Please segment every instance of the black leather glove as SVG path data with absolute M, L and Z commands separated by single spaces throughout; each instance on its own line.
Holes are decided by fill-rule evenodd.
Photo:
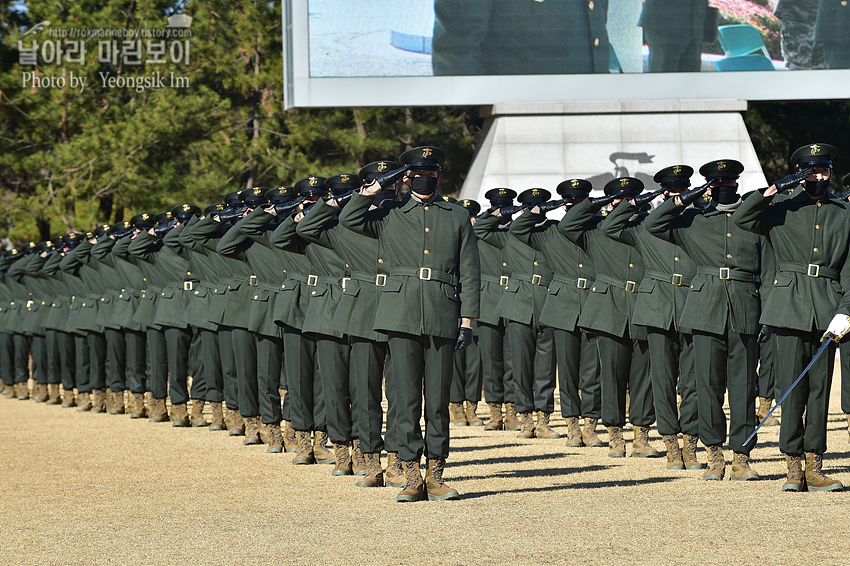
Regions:
M 800 184 L 801 182 L 812 174 L 814 168 L 806 168 L 795 173 L 788 175 L 777 181 L 774 184 L 779 192 L 783 192 Z
M 516 205 L 503 207 L 499 209 L 501 216 L 505 217 L 506 216 L 510 216 L 524 209 L 527 206 L 519 204 L 521 205 Z
M 648 193 L 637 196 L 633 200 L 635 206 L 639 207 L 645 204 L 650 202 L 665 191 L 661 188 L 653 192 Z
M 354 191 L 349 191 L 345 193 L 336 197 L 333 197 L 336 202 L 340 207 L 349 201 L 353 195 Z
M 277 213 L 278 215 L 286 214 L 291 212 L 299 206 L 305 200 L 303 197 L 292 201 L 281 203 L 277 203 L 272 205 Z
M 758 334 L 757 341 L 761 344 L 765 343 L 770 340 L 773 331 L 771 327 L 764 325 L 762 325 Z
M 568 199 L 557 199 L 559 200 L 550 201 L 542 203 L 538 205 L 541 213 L 545 213 L 552 210 L 559 208 L 571 201 Z
M 705 184 L 701 186 L 684 192 L 677 195 L 676 196 L 682 203 L 685 207 L 686 206 L 693 202 L 703 195 L 708 189 L 712 181 L 710 181 Z
M 388 187 L 405 174 L 409 170 L 409 166 L 405 166 L 398 169 L 390 171 L 373 179 L 376 181 L 382 189 Z
M 618 197 L 611 195 L 607 195 L 609 196 L 598 197 L 590 199 L 593 204 L 597 206 L 602 207 L 607 205 L 613 202 Z
M 456 352 L 464 350 L 472 344 L 473 340 L 472 333 L 472 329 L 467 327 L 459 327 L 458 335 L 454 349 Z

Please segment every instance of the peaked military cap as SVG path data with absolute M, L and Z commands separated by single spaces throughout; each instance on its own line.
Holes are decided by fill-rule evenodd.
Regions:
M 239 195 L 241 191 L 232 191 L 225 194 L 223 199 L 224 203 L 230 206 L 237 206 L 241 204 L 241 200 Z
M 82 240 L 82 234 L 75 232 L 71 232 L 63 236 L 62 235 L 62 240 L 65 245 L 72 248 L 77 246 Z
M 691 186 L 690 179 L 694 172 L 692 167 L 685 165 L 674 165 L 664 168 L 656 173 L 653 180 L 663 188 L 668 189 L 682 189 Z
M 457 203 L 458 201 L 455 197 L 449 196 L 445 196 L 443 197 L 446 202 L 453 203 Z
M 735 160 L 724 159 L 710 162 L 705 164 L 699 169 L 699 173 L 708 181 L 728 181 L 737 180 L 744 169 L 744 165 Z
M 131 230 L 133 228 L 133 224 L 129 221 L 122 221 L 113 224 L 110 228 L 109 233 L 113 234 L 127 230 Z
M 28 242 L 24 247 L 24 253 L 27 255 L 34 253 L 37 249 L 37 243 L 33 242 Z
M 228 208 L 226 204 L 222 203 L 215 203 L 217 204 L 212 204 L 206 207 L 203 211 L 204 215 L 207 215 L 211 213 L 220 213 Z
M 420 146 L 404 152 L 400 157 L 400 161 L 403 165 L 408 166 L 411 171 L 440 171 L 442 163 L 445 161 L 445 152 L 440 148 L 429 146 Z
M 46 251 L 53 248 L 53 243 L 50 239 L 45 241 L 39 242 L 36 245 L 36 249 L 40 252 Z
M 171 220 L 174 218 L 171 211 L 168 211 L 159 213 L 154 216 L 154 221 L 157 225 L 162 224 Z
M 471 217 L 476 216 L 481 210 L 481 205 L 477 201 L 470 199 L 461 199 L 456 203 L 460 206 L 466 209 L 469 213 Z
M 325 186 L 326 177 L 316 176 L 311 176 L 298 180 L 293 187 L 298 191 L 300 196 L 308 197 L 321 196 L 328 196 L 329 191 Z
M 359 176 L 355 174 L 344 173 L 335 175 L 326 179 L 324 184 L 335 194 L 340 194 L 352 190 L 360 189 L 361 181 Z
M 267 190 L 265 195 L 268 202 L 276 203 L 289 201 L 295 199 L 298 195 L 298 193 L 294 187 L 288 186 L 282 186 Z
M 522 192 L 518 195 L 517 200 L 522 204 L 535 204 L 545 202 L 549 200 L 552 194 L 548 190 L 540 188 L 533 188 Z
M 269 189 L 260 187 L 254 187 L 249 189 L 247 188 L 239 192 L 239 197 L 243 203 L 249 206 L 255 207 L 266 203 L 267 201 L 264 193 Z
M 513 200 L 517 197 L 516 191 L 508 188 L 495 188 L 489 190 L 485 193 L 484 197 L 490 201 L 491 205 L 501 207 L 513 204 Z
M 18 259 L 19 258 L 24 255 L 24 253 L 22 249 L 18 248 L 13 248 L 7 252 L 5 257 L 10 260 Z
M 583 198 L 589 196 L 592 189 L 592 183 L 583 179 L 570 179 L 562 182 L 556 187 L 556 192 L 564 198 Z
M 136 228 L 143 229 L 147 229 L 152 228 L 155 224 L 155 220 L 150 214 L 146 213 L 141 213 L 132 217 L 130 221 Z
M 190 220 L 193 216 L 198 215 L 202 212 L 199 206 L 188 204 L 182 204 L 174 207 L 171 211 L 172 217 L 182 221 Z
M 837 148 L 828 144 L 816 143 L 803 146 L 794 151 L 789 162 L 799 170 L 809 167 L 820 168 L 832 168 L 832 162 L 837 153 Z
M 87 233 L 88 238 L 92 238 L 88 235 L 92 233 L 94 237 L 98 237 L 105 233 L 108 233 L 111 229 L 111 225 L 107 224 L 101 224 L 96 227 L 92 232 Z
M 608 196 L 635 196 L 639 194 L 644 190 L 644 183 L 638 179 L 630 177 L 622 177 L 620 178 L 616 178 L 608 182 L 604 187 L 604 193 Z
M 359 175 L 363 182 L 368 182 L 379 176 L 402 167 L 402 165 L 395 161 L 376 161 L 366 165 L 360 170 Z

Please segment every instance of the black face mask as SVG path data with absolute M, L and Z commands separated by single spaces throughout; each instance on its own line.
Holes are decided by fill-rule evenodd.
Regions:
M 411 191 L 421 195 L 430 196 L 435 192 L 438 184 L 438 178 L 429 176 L 416 176 L 411 178 L 410 187 Z
M 730 186 L 722 186 L 712 187 L 712 197 L 718 204 L 732 204 L 738 201 L 737 186 Z
M 830 179 L 824 179 L 817 181 L 804 181 L 804 187 L 805 191 L 811 196 L 815 197 L 819 197 L 823 196 L 826 192 L 829 185 Z

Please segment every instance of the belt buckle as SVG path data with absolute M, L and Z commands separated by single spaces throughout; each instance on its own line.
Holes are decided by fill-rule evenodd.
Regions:
M 533 274 L 532 276 L 531 283 L 534 285 L 540 285 L 542 281 L 542 276 L 538 274 Z
M 248 281 L 249 286 L 257 287 L 258 285 L 258 277 L 254 275 L 250 275 L 252 276 L 249 276 Z
M 730 275 L 730 268 L 726 267 L 722 268 L 719 268 L 719 279 L 724 280 L 728 280 L 731 278 Z
M 307 286 L 313 287 L 317 285 L 318 280 L 318 276 L 316 275 L 308 275 L 307 282 Z
M 504 275 L 499 277 L 499 285 L 505 287 L 509 284 L 509 281 L 510 277 L 508 276 L 504 276 Z
M 634 293 L 636 289 L 636 282 L 632 281 L 626 281 L 625 288 L 626 291 L 630 293 Z
M 342 277 L 341 284 L 342 290 L 344 291 L 346 290 L 347 282 L 352 278 L 348 277 L 344 277 L 343 279 Z
M 678 274 L 674 273 L 672 277 L 671 284 L 675 286 L 681 286 L 683 281 L 683 277 L 682 274 Z
M 815 277 L 815 278 L 819 277 L 819 274 L 820 266 L 816 264 L 808 264 L 807 269 L 807 275 L 810 277 Z
M 431 280 L 431 276 L 432 272 L 431 268 L 423 267 L 422 266 L 419 270 L 419 279 L 422 280 Z
M 375 284 L 377 287 L 381 287 L 385 286 L 387 278 L 387 274 L 376 274 Z
M 141 290 L 140 293 L 140 298 L 144 299 L 145 297 L 146 292 L 145 290 Z M 73 302 L 73 298 L 72 296 L 72 300 Z
M 578 289 L 587 289 L 587 284 L 588 280 L 585 278 L 579 278 L 577 279 L 577 283 L 576 285 Z
M 194 286 L 193 281 L 184 281 L 183 284 L 183 290 L 186 291 L 190 291 L 194 290 Z

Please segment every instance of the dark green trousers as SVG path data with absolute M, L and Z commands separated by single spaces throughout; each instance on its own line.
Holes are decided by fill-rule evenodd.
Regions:
M 356 398 L 358 431 L 357 435 L 360 441 L 361 449 L 364 453 L 379 453 L 384 449 L 385 444 L 381 434 L 383 425 L 382 388 L 386 356 L 388 349 L 386 342 L 378 342 L 364 338 L 352 336 L 350 340 L 351 347 L 350 358 L 353 371 L 353 394 Z M 390 428 L 388 423 L 388 434 Z
M 772 399 L 776 399 L 775 368 L 775 358 L 774 351 L 776 340 L 770 340 L 765 343 L 759 345 L 759 361 L 757 385 L 757 396 Z
M 316 357 L 316 343 L 307 335 L 303 335 L 299 329 L 284 324 L 283 331 L 283 338 L 285 355 L 284 360 L 288 386 L 287 395 L 291 404 L 291 421 L 293 429 L 297 431 L 307 431 L 326 430 L 324 397 L 318 368 L 315 363 Z
M 14 342 L 12 334 L 4 332 L 0 333 L 0 376 L 2 376 L 3 385 L 10 386 L 15 384 L 14 373 L 13 369 L 14 363 Z
M 104 333 L 107 349 L 106 371 L 107 375 L 107 387 L 113 391 L 122 391 L 126 389 L 126 343 L 125 341 L 123 331 L 110 328 L 105 328 Z
M 156 399 L 165 399 L 168 394 L 168 355 L 166 343 L 165 331 L 161 329 L 148 328 L 146 332 L 146 339 L 148 363 L 148 386 L 151 392 L 152 397 Z
M 672 329 L 666 330 L 648 327 L 647 334 L 651 362 L 649 367 L 658 432 L 662 435 L 676 435 L 682 433 L 690 435 L 699 435 L 698 403 L 692 336 L 681 332 Z M 678 405 L 677 394 L 681 394 L 681 405 Z
M 47 383 L 52 384 L 60 384 L 62 380 L 61 375 L 61 358 L 59 350 L 59 337 L 60 331 L 46 328 L 45 333 L 47 365 Z
M 392 375 L 395 380 L 394 395 L 398 408 L 398 457 L 404 461 L 419 461 L 424 453 L 427 458 L 447 458 L 449 451 L 449 395 L 453 368 L 454 346 L 455 340 L 431 336 L 415 336 L 410 334 L 390 332 L 388 344 L 391 355 Z M 423 436 L 420 422 L 423 412 L 423 393 L 425 406 L 425 431 Z
M 602 404 L 601 416 L 603 425 L 623 427 L 626 422 L 626 392 L 630 395 L 629 412 L 629 421 L 635 426 L 651 426 L 655 420 L 649 365 L 648 343 L 643 340 L 632 339 L 626 330 L 626 336 L 617 336 L 602 332 L 596 332 L 599 355 Z
M 795 455 L 807 452 L 823 454 L 827 449 L 827 429 L 829 397 L 831 388 L 835 353 L 835 346 L 831 343 L 784 401 L 781 410 L 779 448 L 782 453 Z M 776 341 L 776 381 L 780 396 L 784 394 L 821 347 L 820 339 L 823 332 L 802 332 L 776 328 L 773 337 Z M 805 424 L 802 420 L 805 411 Z
M 18 333 L 13 334 L 14 356 L 14 379 L 15 383 L 25 383 L 29 380 L 30 374 L 29 364 L 30 348 L 30 341 L 28 336 Z
M 644 37 L 649 48 L 648 71 L 653 73 L 660 72 L 664 73 L 673 72 L 699 72 L 701 64 L 701 38 L 693 38 L 687 39 L 674 36 L 668 33 L 644 29 Z
M 257 373 L 259 397 L 259 405 L 260 415 L 264 424 L 279 424 L 282 419 L 280 389 L 279 390 L 283 348 L 283 342 L 281 338 L 257 334 L 256 338 L 257 344 Z
M 745 447 L 742 443 L 755 428 L 756 371 L 758 351 L 757 334 L 738 334 L 727 327 L 726 333 L 722 335 L 712 334 L 696 331 L 693 335 L 694 358 L 697 383 L 700 440 L 706 445 L 722 444 L 726 441 L 727 422 L 723 407 L 726 393 L 729 401 L 728 445 L 735 453 L 749 454 L 758 439 L 753 440 Z
M 584 416 L 590 418 L 599 418 L 601 411 L 601 388 L 599 378 L 599 362 L 595 336 L 588 335 L 580 330 L 569 331 L 553 328 L 556 359 L 557 363 L 560 401 L 560 411 L 563 418 Z
M 356 438 L 354 424 L 352 418 L 352 404 L 354 400 L 351 394 L 351 384 L 349 372 L 350 347 L 347 337 L 337 337 L 321 334 L 314 334 L 318 366 L 325 401 L 327 430 L 331 442 L 345 444 Z
M 86 336 L 89 347 L 90 364 L 89 391 L 96 390 L 104 390 L 106 387 L 106 363 L 107 353 L 105 336 L 102 332 L 88 331 Z
M 30 340 L 30 351 L 32 358 L 32 378 L 38 383 L 44 385 L 48 383 L 47 378 L 48 372 L 47 351 L 47 347 L 45 335 L 41 334 L 34 334 Z
M 224 382 L 223 378 L 219 336 L 216 331 L 198 328 L 198 332 L 201 342 L 201 354 L 203 358 L 203 377 L 206 390 L 204 400 L 213 403 L 220 403 L 224 400 L 223 393 Z M 193 382 L 193 394 L 195 392 Z
M 536 410 L 551 414 L 554 410 L 554 394 L 556 378 L 556 372 L 553 329 L 548 327 L 529 325 L 510 320 L 507 325 L 507 337 L 510 342 L 516 409 L 518 413 L 529 413 Z
M 481 400 L 483 376 L 479 343 L 478 328 L 473 329 L 473 342 L 467 349 L 455 353 L 453 377 L 449 400 L 453 403 L 462 403 L 466 401 L 477 402 Z
M 90 357 L 87 336 L 79 334 L 73 334 L 74 344 L 74 380 L 69 383 L 63 382 L 63 389 L 70 391 L 76 386 L 78 393 L 91 393 L 91 388 L 89 384 L 90 370 Z
M 259 390 L 257 376 L 257 360 L 256 337 L 246 329 L 233 327 L 231 331 L 238 386 L 238 404 L 240 414 L 244 417 L 254 417 L 260 415 L 259 400 Z
M 506 336 L 506 326 L 501 320 L 497 326 L 484 323 L 477 323 L 479 346 L 482 368 L 484 397 L 487 403 L 515 403 L 515 398 L 509 341 Z
M 239 411 L 238 396 L 238 382 L 232 336 L 232 327 L 226 326 L 220 326 L 218 329 L 218 336 L 223 384 L 223 388 L 222 392 L 226 406 L 229 410 Z
M 144 331 L 125 329 L 124 331 L 126 354 L 126 388 L 132 393 L 137 394 L 146 392 L 147 379 L 146 372 L 146 336 Z

